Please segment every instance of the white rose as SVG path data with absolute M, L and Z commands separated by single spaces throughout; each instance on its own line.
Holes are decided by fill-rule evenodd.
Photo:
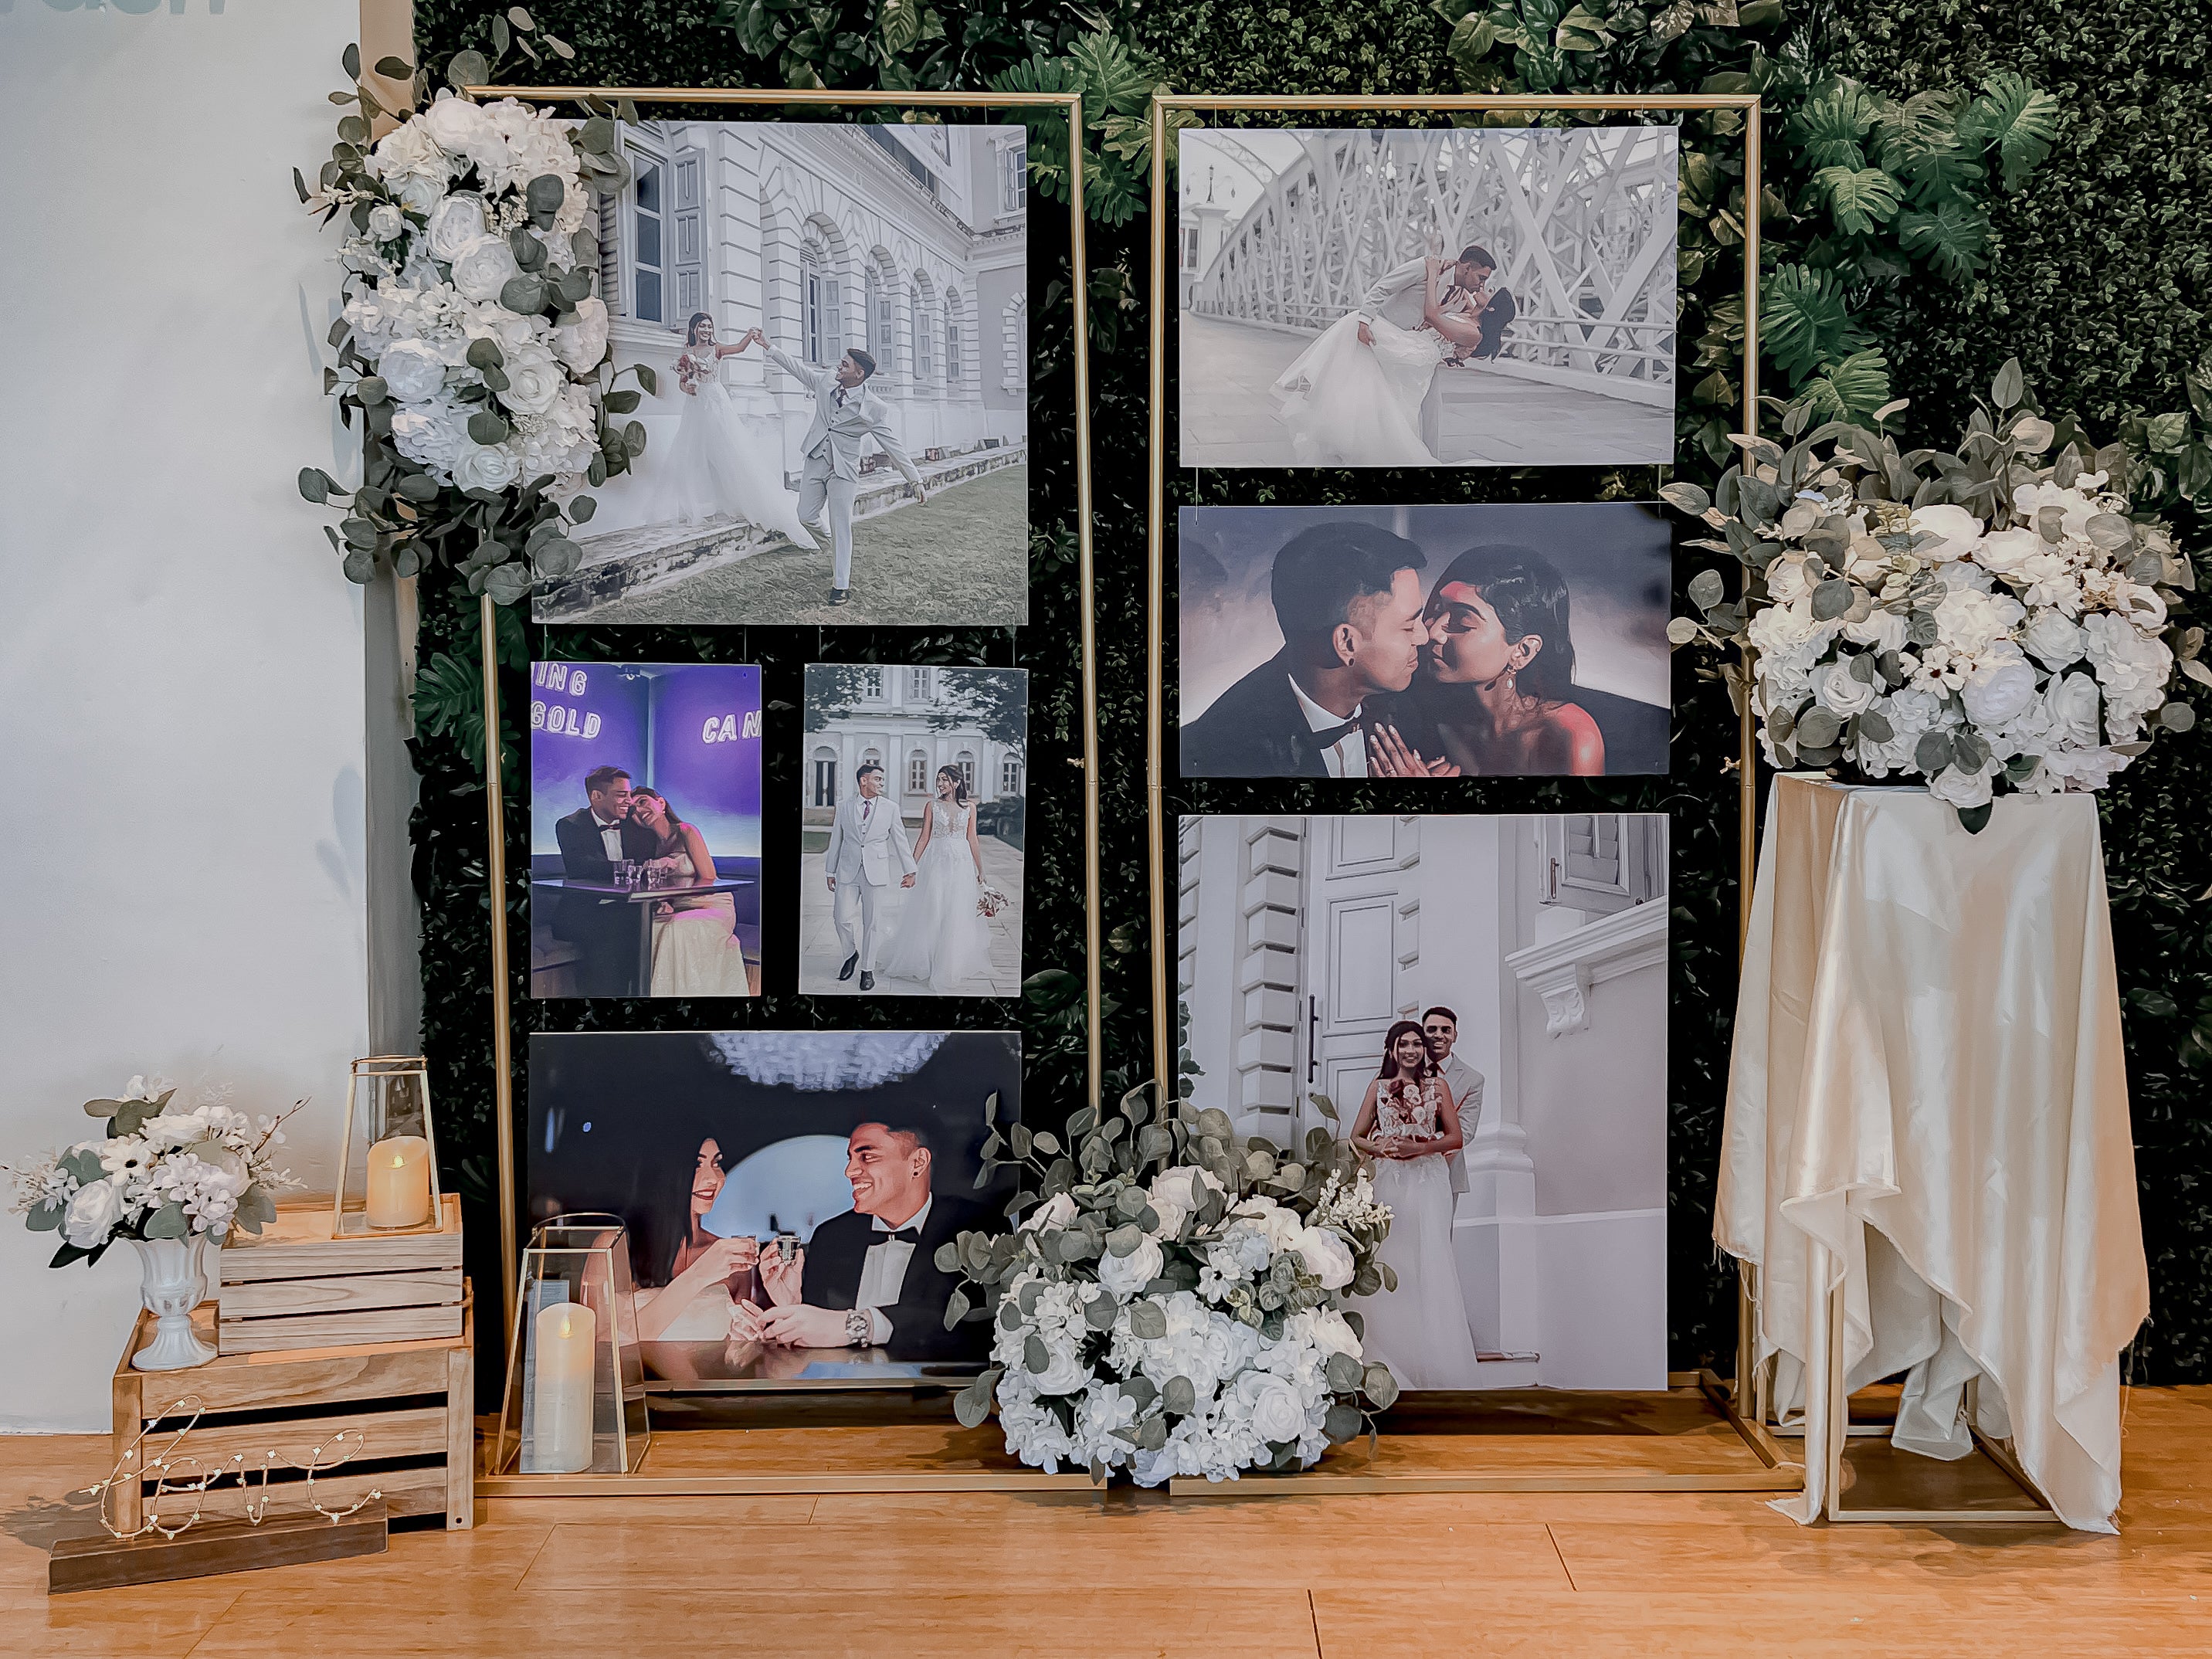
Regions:
M 406 404 L 429 402 L 443 387 L 447 364 L 441 354 L 419 341 L 402 340 L 389 347 L 376 361 L 376 372 L 386 382 L 392 396 Z
M 442 195 L 455 170 L 453 164 L 418 120 L 409 120 L 388 134 L 373 148 L 370 164 L 380 178 L 401 194 L 410 205 L 416 205 L 421 187 L 428 186 L 431 204 Z
M 1960 694 L 1968 718 L 1978 726 L 1992 726 L 2008 720 L 2026 711 L 2034 702 L 2037 690 L 2034 670 L 2022 659 L 1986 661 L 1968 674 Z
M 1844 622 L 1841 629 L 1842 636 L 1856 644 L 1869 647 L 1875 655 L 1903 650 L 1907 640 L 1905 619 L 1895 611 L 1876 606 L 1860 620 Z
M 1263 1233 L 1271 1253 L 1279 1253 L 1291 1248 L 1293 1241 L 1304 1229 L 1304 1224 L 1296 1212 L 1279 1206 L 1275 1200 L 1264 1195 L 1253 1195 L 1234 1206 L 1231 1212 L 1255 1223 Z
M 1930 534 L 1938 539 L 1932 546 L 1914 549 L 1917 556 L 1931 563 L 1949 562 L 1966 556 L 1983 533 L 1983 522 L 1960 506 L 1940 503 L 1918 508 L 1911 514 L 1907 526 L 1915 535 Z
M 1838 659 L 1820 671 L 1816 678 L 1815 692 L 1820 703 L 1841 719 L 1849 719 L 1869 708 L 1880 694 L 1871 679 L 1861 679 L 1850 672 L 1850 659 Z
M 569 370 L 580 375 L 596 369 L 606 353 L 610 319 L 606 306 L 598 296 L 587 295 L 574 306 L 575 321 L 556 326 L 553 349 Z
M 386 202 L 373 208 L 369 216 L 368 235 L 378 243 L 386 243 L 397 240 L 407 230 L 407 222 L 399 207 Z
M 1965 771 L 1954 764 L 1946 768 L 1928 782 L 1930 793 L 1960 810 L 1969 810 L 1989 804 L 1992 798 L 1991 779 L 1988 770 Z
M 507 446 L 485 446 L 467 441 L 454 460 L 451 469 L 454 483 L 461 489 L 477 489 L 492 491 L 501 490 L 519 482 L 522 470 L 520 455 Z
M 1985 568 L 2001 575 L 2009 575 L 2018 570 L 2024 561 L 2042 552 L 2045 544 L 2034 530 L 2014 528 L 1989 532 L 1975 552 L 1976 561 Z
M 69 1203 L 63 1220 L 63 1231 L 67 1243 L 80 1249 L 93 1249 L 106 1240 L 121 1217 L 125 1206 L 119 1184 L 105 1179 L 80 1187 Z
M 1341 1352 L 1357 1359 L 1362 1356 L 1362 1346 L 1359 1340 L 1340 1312 L 1334 1309 L 1315 1309 L 1306 1316 L 1309 1321 L 1308 1333 L 1310 1339 L 1323 1354 Z
M 1290 1246 L 1309 1272 L 1317 1277 L 1325 1290 L 1337 1290 L 1351 1285 L 1354 1273 L 1353 1256 L 1348 1243 L 1332 1229 L 1304 1227 Z
M 1279 1376 L 1265 1371 L 1249 1371 L 1237 1377 L 1235 1392 L 1255 1433 L 1263 1441 L 1274 1444 L 1297 1441 L 1304 1432 L 1306 1414 L 1304 1403 L 1294 1387 Z
M 1064 1395 L 1074 1394 L 1084 1389 L 1091 1380 L 1088 1369 L 1081 1363 L 1073 1345 L 1060 1341 L 1048 1343 L 1048 1367 L 1042 1373 L 1031 1374 L 1030 1382 L 1039 1395 Z
M 1127 1255 L 1116 1255 L 1109 1249 L 1097 1263 L 1097 1276 L 1099 1284 L 1119 1300 L 1125 1300 L 1141 1292 L 1146 1285 L 1159 1276 L 1164 1264 L 1164 1252 L 1157 1241 L 1146 1237 Z
M 447 196 L 430 214 L 427 231 L 431 253 L 439 260 L 451 262 L 469 245 L 489 234 L 482 198 L 469 192 Z
M 2053 681 L 2045 691 L 2045 702 L 2054 734 L 2060 748 L 2093 749 L 2100 744 L 2101 695 L 2093 678 L 2076 671 Z
M 465 435 L 466 411 L 458 403 L 441 399 L 428 404 L 402 409 L 393 414 L 391 430 L 394 445 L 402 455 L 440 477 L 441 482 L 450 480 L 453 466 L 468 440 Z
M 521 415 L 544 415 L 558 403 L 567 378 L 550 352 L 535 346 L 508 355 L 502 368 L 508 383 L 506 389 L 496 395 L 502 404 Z
M 487 234 L 478 237 L 464 246 L 451 261 L 452 283 L 465 298 L 479 301 L 495 301 L 507 283 L 521 273 L 505 237 Z
M 1034 1208 L 1020 1224 L 1020 1231 L 1026 1232 L 1048 1228 L 1064 1227 L 1076 1218 L 1079 1208 L 1070 1194 L 1062 1191 Z
M 2044 509 L 2056 507 L 2061 514 L 2061 538 L 2070 538 L 2084 536 L 2088 520 L 2097 514 L 2098 507 L 2085 492 L 2102 485 L 2102 475 L 2083 474 L 2074 489 L 2060 489 L 2055 483 L 2045 482 L 2021 486 L 2014 493 L 2015 514 L 2040 533 L 2039 515 Z
M 443 91 L 431 106 L 416 118 L 431 138 L 449 155 L 459 156 L 470 154 L 471 147 L 490 128 L 483 112 L 477 105 L 449 91 Z
M 2086 647 L 2086 635 L 2080 626 L 2055 608 L 2038 612 L 2021 640 L 2027 650 L 2053 671 L 2080 659 Z
M 387 180 L 404 205 L 417 213 L 427 216 L 444 196 L 446 185 L 443 180 L 419 176 L 409 176 L 394 182 Z
M 1812 584 L 1807 574 L 1803 557 L 1784 556 L 1777 557 L 1766 567 L 1765 578 L 1768 593 L 1778 604 L 1790 605 L 1809 594 Z

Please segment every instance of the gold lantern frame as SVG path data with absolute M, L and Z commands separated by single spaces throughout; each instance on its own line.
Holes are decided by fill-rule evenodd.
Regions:
M 604 1212 L 580 1212 L 556 1215 L 537 1227 L 524 1251 L 512 1301 L 507 1364 L 497 1440 L 494 1443 L 489 1474 L 525 1482 L 635 1474 L 651 1443 L 651 1428 L 637 1329 L 627 1227 L 620 1217 Z M 600 1286 L 598 1300 L 585 1293 L 574 1299 L 593 1312 L 593 1462 L 583 1471 L 529 1471 L 521 1468 L 527 1382 L 525 1371 L 526 1330 L 540 1314 L 568 1300 L 534 1304 L 529 1291 L 532 1279 L 572 1281 L 582 1290 Z M 599 1468 L 599 1446 L 611 1440 L 613 1468 Z M 612 1407 L 602 1429 L 602 1366 Z M 574 1272 L 545 1272 L 556 1260 Z M 585 1236 L 590 1242 L 568 1240 L 570 1234 Z
M 439 1155 L 427 1060 L 422 1055 L 380 1055 L 358 1058 L 350 1064 L 340 1151 L 331 1212 L 332 1240 L 374 1240 L 441 1231 L 444 1224 L 443 1192 L 439 1174 Z M 367 1156 L 380 1138 L 371 1129 L 362 1144 L 363 1187 L 360 1208 L 348 1209 L 355 1148 L 364 1082 L 380 1088 L 391 1080 L 410 1077 L 416 1079 L 422 1113 L 422 1137 L 427 1143 L 430 1204 L 425 1221 L 400 1227 L 373 1227 L 367 1219 Z

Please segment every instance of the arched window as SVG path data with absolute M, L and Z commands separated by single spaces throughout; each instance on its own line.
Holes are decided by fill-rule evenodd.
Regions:
M 916 380 L 927 381 L 934 378 L 933 357 L 930 315 L 924 289 L 918 279 L 912 290 L 912 328 L 915 355 L 915 373 Z
M 871 260 L 866 270 L 867 324 L 870 340 L 869 348 L 884 370 L 896 368 L 896 331 L 894 293 L 896 283 L 888 264 L 888 255 Z
M 958 769 L 963 782 L 972 795 L 975 787 L 975 760 L 972 752 L 963 750 L 957 754 L 954 763 Z
M 821 366 L 834 363 L 845 349 L 842 301 L 837 278 L 828 268 L 824 252 L 818 242 L 810 237 L 801 250 L 802 331 L 807 361 Z
M 811 804 L 817 807 L 835 807 L 837 799 L 837 761 L 834 750 L 821 746 L 814 751 L 811 761 L 812 779 L 810 797 Z
M 957 292 L 948 290 L 945 300 L 945 376 L 947 384 L 956 386 L 962 380 L 963 368 L 958 316 L 959 297 Z

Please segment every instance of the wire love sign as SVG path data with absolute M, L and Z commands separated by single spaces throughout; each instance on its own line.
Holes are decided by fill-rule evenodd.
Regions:
M 305 1462 L 283 1449 L 270 1448 L 258 1454 L 240 1450 L 213 1463 L 183 1448 L 205 1409 L 201 1396 L 188 1394 L 149 1419 L 115 1462 L 107 1477 L 80 1490 L 97 1498 L 100 1522 L 112 1538 L 123 1542 L 155 1533 L 173 1540 L 202 1520 L 207 1495 L 226 1479 L 235 1479 L 243 1498 L 245 1518 L 255 1528 L 263 1523 L 270 1499 L 269 1474 L 280 1468 L 305 1472 L 304 1498 L 312 1510 L 336 1524 L 382 1498 L 381 1490 L 373 1490 L 345 1509 L 326 1508 L 315 1494 L 315 1480 L 361 1455 L 368 1436 L 360 1429 L 340 1430 L 311 1449 Z M 155 1482 L 143 1522 L 134 1529 L 121 1528 L 110 1517 L 109 1492 L 130 1482 Z M 163 1500 L 177 1495 L 191 1498 L 191 1513 L 180 1522 L 163 1518 Z M 251 1478 L 258 1473 L 258 1497 Z M 158 1450 L 148 1443 L 161 1440 Z

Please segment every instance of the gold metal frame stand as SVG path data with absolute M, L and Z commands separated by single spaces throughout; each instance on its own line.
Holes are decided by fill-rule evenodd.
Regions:
M 1075 426 L 1084 797 L 1085 986 L 1088 1092 L 1095 1102 L 1102 1088 L 1103 1060 L 1098 752 L 1093 579 L 1092 491 L 1082 100 L 1080 93 L 861 92 L 799 88 L 723 88 L 471 86 L 469 96 L 559 103 L 584 100 L 866 110 L 1055 108 L 1068 120 L 1070 255 Z M 503 1325 L 511 1328 L 516 1292 L 517 1170 L 515 1156 L 502 789 L 496 678 L 496 616 L 488 594 L 480 606 L 488 833 L 487 878 L 492 912 L 492 1007 Z

